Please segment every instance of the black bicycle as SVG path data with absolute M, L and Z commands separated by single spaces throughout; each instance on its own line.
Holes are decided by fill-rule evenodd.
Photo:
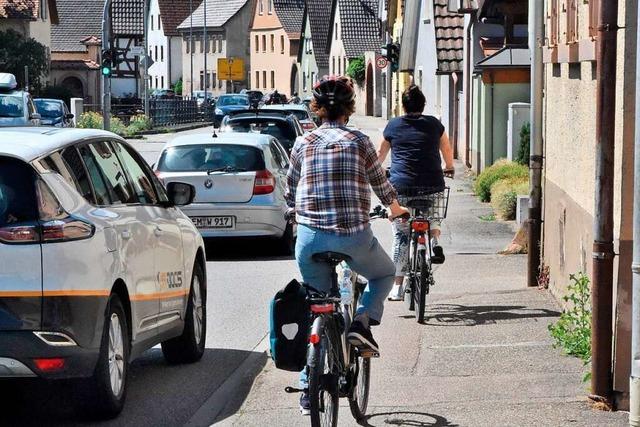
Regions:
M 418 323 L 424 323 L 426 304 L 426 297 L 429 293 L 431 287 L 435 285 L 432 266 L 433 250 L 431 243 L 431 222 L 446 219 L 450 189 L 447 187 L 442 191 L 431 193 L 418 194 L 409 198 L 405 204 L 412 212 L 409 218 L 410 231 L 409 240 L 409 256 L 407 260 L 407 287 L 404 292 L 410 297 L 405 299 L 409 310 L 414 311 Z
M 377 352 L 362 352 L 347 341 L 347 334 L 361 297 L 367 285 L 354 270 L 351 275 L 351 302 L 345 303 L 340 293 L 338 278 L 338 270 L 345 262 L 348 266 L 351 259 L 348 255 L 335 252 L 324 252 L 313 255 L 313 260 L 326 263 L 332 268 L 330 292 L 326 293 L 321 292 L 308 285 L 303 285 L 307 288 L 312 320 L 312 325 L 309 337 L 306 372 L 308 380 L 308 390 L 311 407 L 310 414 L 312 427 L 333 427 L 338 426 L 339 398 L 348 398 L 352 416 L 360 422 L 365 416 L 368 404 L 371 366 L 371 358 L 380 356 Z M 386 218 L 386 211 L 381 207 L 376 207 L 370 215 L 373 218 Z M 304 391 L 288 386 L 285 391 L 295 393 Z

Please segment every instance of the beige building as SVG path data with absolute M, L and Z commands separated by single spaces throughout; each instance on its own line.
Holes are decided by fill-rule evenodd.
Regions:
M 297 0 L 256 0 L 250 35 L 251 63 L 250 76 L 251 88 L 265 92 L 270 92 L 275 90 L 288 96 L 299 91 L 299 67 L 297 62 L 304 10 L 304 2 Z
M 56 4 L 56 0 L 37 0 L 33 1 L 23 0 L 0 0 L 0 31 L 4 31 L 8 29 L 12 29 L 27 37 L 34 39 L 49 49 L 51 45 L 51 23 L 57 23 L 58 17 Z
M 544 156 L 545 160 L 543 184 L 543 260 L 550 270 L 550 290 L 559 298 L 565 294 L 570 274 L 584 272 L 591 276 L 594 217 L 597 209 L 595 205 L 596 101 L 597 80 L 596 76 L 597 0 L 581 1 L 569 1 L 571 7 L 564 7 L 565 1 L 545 0 L 546 29 L 544 55 Z M 618 59 L 616 86 L 616 114 L 614 210 L 614 240 L 616 257 L 614 269 L 614 388 L 620 409 L 625 407 L 628 388 L 630 364 L 632 220 L 633 202 L 633 159 L 635 95 L 635 64 L 636 26 L 634 9 L 638 3 L 634 0 L 621 0 L 619 4 Z

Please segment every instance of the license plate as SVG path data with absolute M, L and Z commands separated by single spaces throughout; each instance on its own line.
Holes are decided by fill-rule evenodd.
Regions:
M 235 216 L 210 216 L 208 217 L 191 217 L 192 221 L 197 228 L 206 229 L 228 229 L 232 230 L 235 229 Z

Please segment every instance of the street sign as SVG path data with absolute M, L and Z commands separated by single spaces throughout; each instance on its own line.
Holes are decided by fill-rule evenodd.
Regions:
M 133 56 L 140 56 L 144 55 L 145 50 L 144 47 L 145 46 L 132 46 L 129 50 L 130 54 Z
M 239 81 L 244 81 L 246 77 L 245 74 L 245 65 L 243 59 L 237 58 L 218 58 L 217 69 L 218 75 L 218 79 L 222 80 Z
M 376 65 L 379 69 L 383 69 L 387 67 L 388 63 L 387 59 L 385 57 L 381 56 L 377 56 L 376 61 Z
M 147 69 L 151 67 L 155 62 L 150 56 L 142 56 L 139 61 L 140 66 Z M 146 58 L 146 62 L 145 60 Z

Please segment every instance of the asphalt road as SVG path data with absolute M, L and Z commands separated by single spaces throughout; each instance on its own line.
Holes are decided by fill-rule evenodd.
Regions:
M 0 382 L 2 393 L 0 397 L 0 425 L 22 426 L 35 425 L 161 426 L 180 426 L 188 423 L 199 410 L 207 416 L 216 410 L 203 406 L 228 379 L 246 375 L 249 368 L 250 375 L 257 374 L 267 360 L 263 352 L 258 353 L 256 346 L 267 336 L 269 301 L 276 291 L 298 274 L 293 258 L 274 257 L 276 251 L 271 243 L 257 240 L 239 241 L 215 241 L 207 243 L 208 303 L 207 349 L 203 360 L 193 365 L 171 366 L 166 364 L 159 348 L 150 349 L 131 365 L 127 401 L 123 413 L 115 420 L 98 422 L 77 403 L 82 400 L 82 390 L 76 382 L 51 385 L 38 382 Z M 163 143 L 177 134 L 155 135 L 152 140 L 132 143 L 150 164 L 155 162 Z M 245 387 L 233 386 L 233 395 L 224 395 L 230 405 L 224 411 L 232 414 L 249 391 L 250 381 Z M 180 133 L 210 133 L 210 128 Z M 249 357 L 250 365 L 243 364 Z
M 127 401 L 124 411 L 115 420 L 98 421 L 79 404 L 83 399 L 82 388 L 75 382 L 60 384 L 43 384 L 39 382 L 0 382 L 0 426 L 61 425 L 136 426 L 158 426 L 207 425 L 233 415 L 249 393 L 252 382 L 266 362 L 264 347 L 269 327 L 268 313 L 270 300 L 277 290 L 299 275 L 294 259 L 275 256 L 277 252 L 271 243 L 259 240 L 227 241 L 207 241 L 208 304 L 207 315 L 208 325 L 206 349 L 204 359 L 194 365 L 174 366 L 167 365 L 158 347 L 148 351 L 131 364 Z M 155 163 L 164 144 L 179 135 L 171 133 L 149 136 L 144 141 L 130 141 L 150 165 Z M 373 228 L 385 247 L 390 247 L 391 238 L 388 225 L 379 220 Z M 363 118 L 356 125 L 377 141 L 380 137 L 377 122 L 368 122 Z M 211 133 L 213 128 L 203 128 L 179 133 L 181 135 Z

